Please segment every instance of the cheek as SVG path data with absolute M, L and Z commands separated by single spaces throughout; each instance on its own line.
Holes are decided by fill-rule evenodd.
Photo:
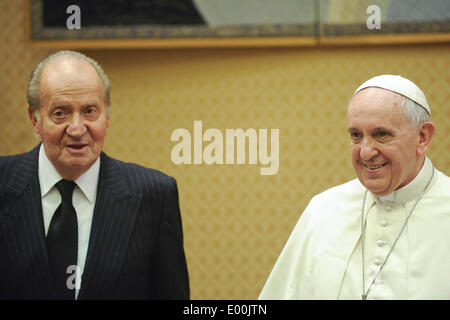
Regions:
M 58 145 L 59 145 L 62 138 L 64 134 L 64 128 L 54 127 L 47 127 L 44 125 L 40 125 L 39 128 L 39 133 L 41 137 L 42 141 L 46 142 L 47 144 Z
M 360 156 L 360 148 L 357 146 L 351 146 L 351 153 L 352 161 L 355 165 L 356 164 Z
M 398 170 L 402 167 L 407 166 L 410 162 L 411 159 L 408 156 L 410 153 L 407 148 L 402 147 L 397 145 L 394 146 L 389 148 L 384 148 L 382 151 L 383 158 L 387 160 L 392 163 L 394 169 Z
M 410 171 L 415 167 L 415 163 L 416 163 L 414 156 L 414 150 L 398 150 L 398 152 L 394 154 L 392 154 L 392 158 L 394 175 L 399 176 L 407 174 Z
M 91 132 L 93 141 L 97 144 L 102 145 L 103 145 L 104 140 L 106 135 L 106 128 L 107 128 L 105 124 L 100 125 L 91 127 Z

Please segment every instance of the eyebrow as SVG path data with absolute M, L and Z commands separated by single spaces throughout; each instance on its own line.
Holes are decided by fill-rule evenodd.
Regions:
M 393 132 L 392 130 L 385 127 L 378 127 L 373 130 L 375 134 L 376 133 L 383 132 L 391 133 Z
M 61 102 L 55 102 L 57 103 L 53 103 L 51 106 L 51 108 L 55 109 L 58 108 L 62 108 L 69 107 L 70 105 L 69 103 Z
M 62 102 L 63 101 L 59 102 L 55 102 L 50 106 L 54 108 L 59 108 L 70 107 L 71 103 L 67 102 Z M 91 106 L 96 106 L 99 104 L 99 100 L 97 99 L 89 101 L 88 101 L 82 104 L 82 107 Z
M 378 127 L 373 130 L 374 133 L 385 132 L 391 133 L 393 132 L 392 130 L 385 127 Z M 359 130 L 353 127 L 348 128 L 347 130 L 349 133 L 358 132 Z

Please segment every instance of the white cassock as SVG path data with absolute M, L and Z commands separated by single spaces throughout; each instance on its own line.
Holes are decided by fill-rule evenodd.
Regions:
M 363 199 L 366 188 L 356 179 L 327 190 L 313 197 L 297 223 L 261 292 L 259 299 L 361 299 L 363 291 L 362 277 L 361 228 L 361 215 Z M 434 168 L 434 176 L 424 195 L 418 203 L 389 258 L 371 288 L 367 299 L 450 299 L 450 177 Z M 410 184 L 381 199 L 368 191 L 365 206 L 365 273 L 366 291 L 389 251 L 415 201 L 425 188 L 431 177 L 433 169 L 431 161 L 427 157 L 421 170 Z

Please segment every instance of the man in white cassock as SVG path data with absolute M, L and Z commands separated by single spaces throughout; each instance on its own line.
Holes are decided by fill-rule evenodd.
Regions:
M 298 221 L 271 273 L 258 299 L 450 299 L 450 178 L 435 168 L 426 153 L 435 132 L 435 126 L 430 120 L 430 109 L 424 93 L 412 82 L 400 76 L 390 75 L 381 75 L 368 80 L 357 89 L 348 106 L 348 128 L 353 166 L 358 178 L 327 190 L 313 197 Z

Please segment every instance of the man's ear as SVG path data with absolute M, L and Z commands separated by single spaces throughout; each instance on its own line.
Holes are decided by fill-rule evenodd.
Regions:
M 110 123 L 110 106 L 109 104 L 106 108 L 107 112 L 106 113 L 106 128 L 108 128 Z
M 32 110 L 30 106 L 28 106 L 27 109 L 29 118 L 33 126 L 36 133 L 39 134 L 40 134 L 40 128 L 38 119 L 36 115 Z
M 106 123 L 106 128 L 108 128 L 110 123 L 110 118 L 109 114 L 107 114 Z
M 427 151 L 433 137 L 435 133 L 435 127 L 433 123 L 431 122 L 425 122 L 421 124 L 419 131 L 419 141 L 417 149 L 417 151 L 420 155 L 424 155 Z

